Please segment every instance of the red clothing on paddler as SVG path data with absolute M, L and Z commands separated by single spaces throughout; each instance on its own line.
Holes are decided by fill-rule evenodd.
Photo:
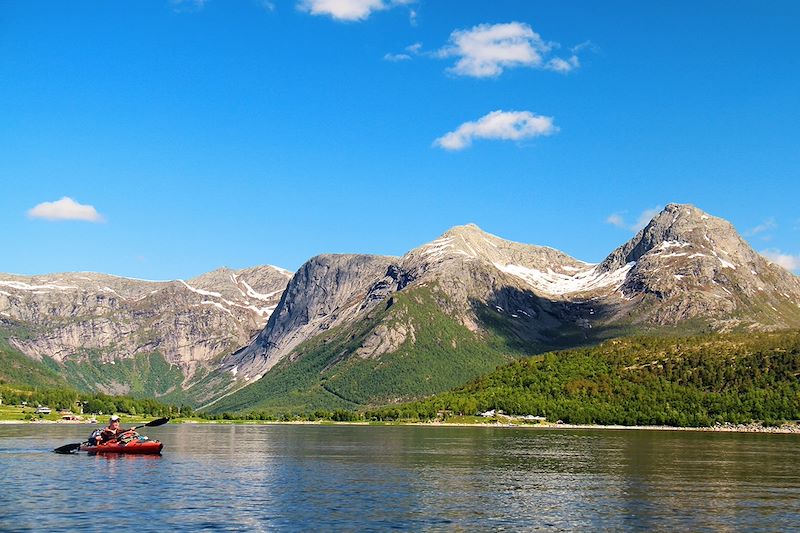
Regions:
M 115 439 L 127 431 L 118 426 L 117 428 L 105 427 L 100 434 L 100 439 L 105 442 Z
M 120 436 L 130 430 L 125 430 L 120 427 L 120 420 L 118 416 L 114 415 L 111 418 L 108 426 L 104 428 L 96 438 L 97 443 L 107 442 L 116 439 Z

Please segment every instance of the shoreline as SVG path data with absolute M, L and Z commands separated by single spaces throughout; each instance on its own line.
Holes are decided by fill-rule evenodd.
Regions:
M 503 422 L 480 424 L 437 422 L 410 422 L 396 425 L 434 426 L 447 427 L 473 427 L 534 429 L 549 430 L 637 430 L 660 431 L 687 431 L 733 433 L 753 433 L 800 434 L 800 424 L 789 424 L 779 427 L 766 427 L 754 424 L 734 425 L 724 425 L 705 427 L 684 427 L 651 425 L 633 426 L 617 425 L 549 423 L 534 425 L 511 424 Z
M 548 423 L 534 424 L 519 424 L 499 422 L 483 423 L 446 422 L 439 421 L 425 422 L 342 422 L 322 420 L 312 421 L 278 421 L 246 420 L 214 421 L 180 420 L 174 424 L 223 425 L 329 425 L 358 426 L 398 426 L 490 428 L 499 429 L 554 430 L 610 430 L 627 431 L 636 430 L 659 431 L 683 431 L 737 433 L 800 434 L 800 423 L 785 424 L 779 427 L 767 427 L 755 424 L 726 424 L 707 427 L 687 427 L 643 425 L 639 426 L 585 424 Z M 44 424 L 49 425 L 98 425 L 85 422 L 68 422 L 49 420 L 0 420 L 0 425 Z

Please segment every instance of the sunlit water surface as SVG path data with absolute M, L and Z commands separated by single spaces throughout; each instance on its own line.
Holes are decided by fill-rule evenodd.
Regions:
M 148 435 L 165 443 L 163 457 L 60 455 L 49 452 L 56 446 L 82 440 L 91 430 L 87 425 L 0 425 L 0 531 L 53 531 L 296 530 L 300 531 L 439 530 L 580 530 L 735 531 L 746 530 L 783 531 L 800 528 L 800 436 L 790 435 L 642 431 L 419 427 L 275 425 L 271 426 L 170 425 L 149 429 Z

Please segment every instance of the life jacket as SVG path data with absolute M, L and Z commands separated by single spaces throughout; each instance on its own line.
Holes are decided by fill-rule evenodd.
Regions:
M 146 440 L 146 437 L 141 437 L 138 433 L 134 432 L 121 432 L 117 438 L 117 442 L 123 444 L 127 444 L 135 440 Z
M 91 446 L 95 446 L 97 443 L 97 437 L 102 433 L 103 429 L 95 429 L 90 435 L 88 439 L 88 441 Z

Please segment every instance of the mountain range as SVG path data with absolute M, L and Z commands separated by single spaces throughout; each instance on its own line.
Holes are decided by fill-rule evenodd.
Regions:
M 187 281 L 147 281 L 93 273 L 68 273 L 37 276 L 0 275 L 0 336 L 8 346 L 61 375 L 74 387 L 107 393 L 182 397 L 183 388 L 209 371 L 216 360 L 246 344 L 263 328 L 278 302 L 292 273 L 276 267 L 266 266 L 236 271 L 222 268 Z
M 752 250 L 730 223 L 689 205 L 670 204 L 631 239 L 597 264 L 588 264 L 552 248 L 510 242 L 470 225 L 454 227 L 439 238 L 400 257 L 365 255 L 319 255 L 308 260 L 294 275 L 274 267 L 258 267 L 240 271 L 218 270 L 188 281 L 150 282 L 97 274 L 63 274 L 31 277 L 0 275 L 0 335 L 10 347 L 80 388 L 154 396 L 203 406 L 212 411 L 259 409 L 270 411 L 305 410 L 385 404 L 429 395 L 453 388 L 490 371 L 505 361 L 555 349 L 595 344 L 605 339 L 643 333 L 660 335 L 723 331 L 773 331 L 800 327 L 800 279 Z

